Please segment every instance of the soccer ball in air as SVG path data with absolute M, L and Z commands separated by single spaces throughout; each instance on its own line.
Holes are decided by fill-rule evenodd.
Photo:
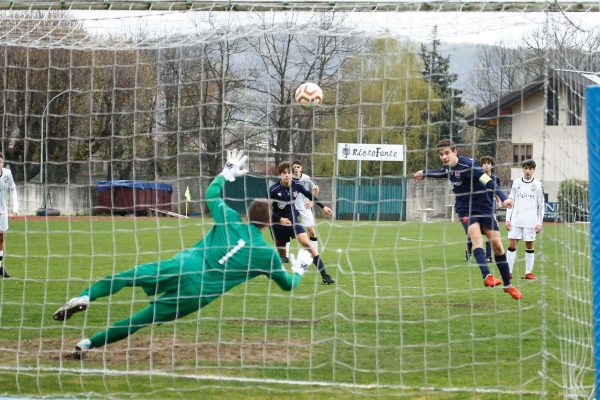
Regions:
M 298 104 L 305 108 L 310 108 L 315 107 L 321 104 L 323 100 L 323 93 L 321 88 L 317 84 L 309 82 L 305 82 L 299 86 L 296 90 L 295 94 L 295 98 Z

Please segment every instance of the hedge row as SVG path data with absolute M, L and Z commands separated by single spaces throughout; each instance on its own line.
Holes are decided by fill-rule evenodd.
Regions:
M 583 180 L 571 179 L 560 182 L 558 197 L 561 217 L 564 222 L 569 222 L 582 221 L 589 222 L 589 199 L 588 182 Z

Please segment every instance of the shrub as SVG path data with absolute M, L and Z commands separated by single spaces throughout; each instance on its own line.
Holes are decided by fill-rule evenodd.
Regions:
M 582 221 L 589 222 L 589 199 L 588 182 L 583 180 L 571 179 L 569 180 L 565 180 L 560 183 L 558 196 L 560 213 L 563 221 L 568 222 Z

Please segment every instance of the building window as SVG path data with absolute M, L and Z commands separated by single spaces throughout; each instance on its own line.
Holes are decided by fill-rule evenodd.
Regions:
M 578 126 L 582 125 L 582 99 L 580 94 L 576 92 L 571 92 L 568 98 L 568 125 L 574 126 Z
M 513 167 L 521 167 L 522 161 L 533 158 L 533 144 L 513 144 Z

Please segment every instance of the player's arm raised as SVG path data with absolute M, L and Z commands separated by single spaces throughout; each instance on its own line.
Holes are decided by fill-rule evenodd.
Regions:
M 226 181 L 234 181 L 236 177 L 245 175 L 247 171 L 245 164 L 247 160 L 247 156 L 243 155 L 243 151 L 232 150 L 227 152 L 227 161 L 223 170 L 211 183 L 208 187 L 206 193 L 206 202 L 212 217 L 217 222 L 223 222 L 227 220 L 242 220 L 237 212 L 226 205 L 221 195 L 222 189 Z

